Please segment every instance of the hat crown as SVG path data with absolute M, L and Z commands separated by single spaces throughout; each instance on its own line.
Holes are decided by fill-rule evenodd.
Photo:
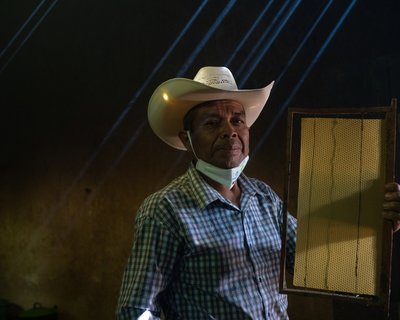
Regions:
M 204 84 L 208 86 L 220 89 L 232 91 L 237 91 L 238 89 L 236 82 L 231 72 L 228 68 L 224 67 L 213 67 L 207 66 L 209 67 L 204 67 L 200 69 L 196 75 L 193 80 Z

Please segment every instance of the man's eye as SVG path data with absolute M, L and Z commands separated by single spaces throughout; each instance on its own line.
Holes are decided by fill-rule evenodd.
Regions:
M 209 120 L 205 122 L 205 126 L 211 126 L 209 127 L 217 126 L 219 122 L 218 120 Z
M 235 124 L 244 124 L 245 123 L 244 119 L 236 118 L 238 119 L 233 119 L 232 123 L 233 122 Z

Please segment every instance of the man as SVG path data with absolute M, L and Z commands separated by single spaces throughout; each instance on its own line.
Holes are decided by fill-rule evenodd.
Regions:
M 193 156 L 193 161 L 185 174 L 146 199 L 138 211 L 136 221 L 136 231 L 132 252 L 124 276 L 117 312 L 117 319 L 159 319 L 162 312 L 167 319 L 230 319 L 287 319 L 287 297 L 277 292 L 280 266 L 282 207 L 281 201 L 271 188 L 261 181 L 246 177 L 242 172 L 248 160 L 249 150 L 249 128 L 256 120 L 268 99 L 273 83 L 261 89 L 249 90 L 238 90 L 232 73 L 226 67 L 206 67 L 199 70 L 194 80 L 178 78 L 166 81 L 157 88 L 150 99 L 148 113 L 149 122 L 154 132 L 164 141 L 176 149 L 186 150 Z M 392 184 L 387 195 L 386 208 L 390 219 L 399 220 L 400 192 L 397 184 Z M 294 257 L 296 220 L 289 215 L 288 228 L 288 267 L 292 268 Z

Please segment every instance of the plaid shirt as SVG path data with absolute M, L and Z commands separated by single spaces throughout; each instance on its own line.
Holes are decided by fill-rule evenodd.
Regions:
M 162 311 L 167 319 L 177 320 L 230 319 L 287 319 L 287 296 L 278 293 L 280 262 L 282 209 L 282 203 L 275 193 L 265 184 L 260 181 L 241 175 L 239 181 L 242 193 L 240 209 L 224 198 L 204 181 L 192 164 L 187 173 L 176 179 L 163 189 L 147 198 L 138 211 L 136 221 L 136 232 L 132 250 L 124 276 L 117 309 L 117 319 L 139 319 L 158 319 Z M 295 244 L 295 219 L 290 217 L 288 230 L 289 234 L 288 249 L 291 258 L 288 264 L 292 266 Z

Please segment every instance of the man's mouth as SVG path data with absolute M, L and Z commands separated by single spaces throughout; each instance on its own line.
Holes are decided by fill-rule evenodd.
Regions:
M 242 152 L 242 146 L 238 144 L 230 144 L 228 145 L 219 146 L 217 149 L 217 151 L 218 151 L 231 154 L 235 154 L 241 152 Z
M 222 144 L 218 146 L 217 145 L 217 149 L 228 150 L 226 151 L 235 150 L 240 150 L 242 149 L 242 145 L 240 143 L 236 142 L 232 142 L 230 143 Z

